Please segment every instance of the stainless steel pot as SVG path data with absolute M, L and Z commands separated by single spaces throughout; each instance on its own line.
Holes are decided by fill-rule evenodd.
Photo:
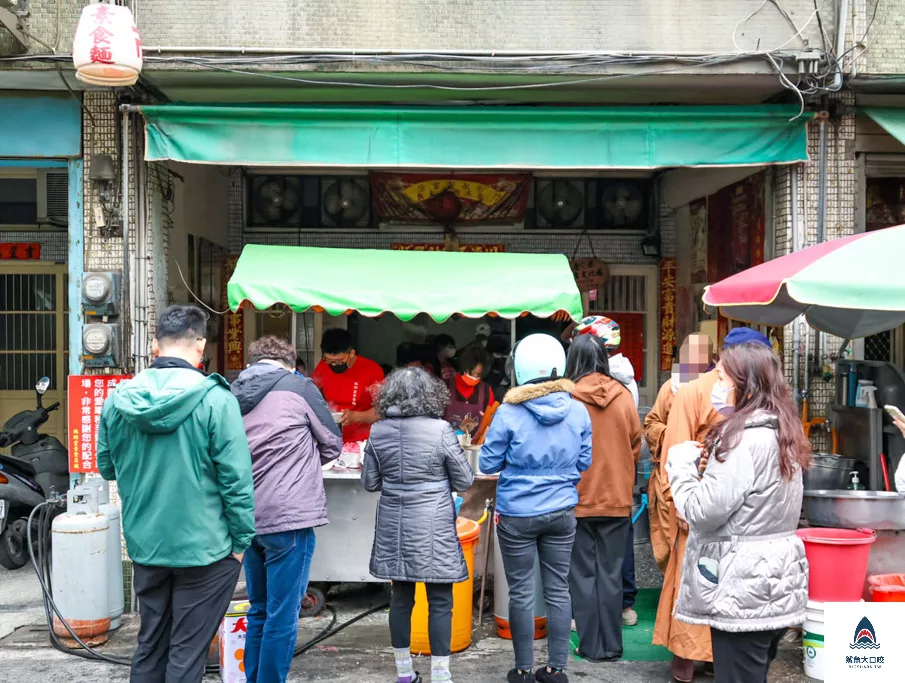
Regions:
M 905 494 L 890 492 L 834 490 L 805 490 L 804 495 L 804 514 L 809 524 L 818 527 L 857 529 L 862 528 L 877 530 L 905 530 Z
M 803 473 L 804 490 L 845 490 L 850 483 L 851 473 L 855 467 L 856 460 L 832 454 L 822 453 L 813 454 L 812 468 Z

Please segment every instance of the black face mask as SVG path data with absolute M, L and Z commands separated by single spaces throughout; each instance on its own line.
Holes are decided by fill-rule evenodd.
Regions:
M 334 373 L 341 374 L 347 371 L 349 367 L 347 363 L 341 363 L 343 364 L 331 365 L 328 366 Z

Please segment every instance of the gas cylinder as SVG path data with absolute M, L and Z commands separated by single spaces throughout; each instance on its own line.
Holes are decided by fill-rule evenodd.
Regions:
M 509 618 L 509 588 L 504 569 L 502 554 L 499 543 L 499 534 L 494 534 L 494 616 L 499 637 L 512 640 Z M 547 629 L 546 609 L 539 563 L 535 558 L 534 575 L 535 604 L 534 609 L 535 640 L 545 638 Z
M 99 511 L 106 516 L 109 527 L 107 532 L 108 588 L 108 604 L 110 608 L 110 631 L 119 628 L 124 608 L 124 595 L 122 553 L 121 516 L 119 507 L 110 501 L 109 483 L 100 477 L 90 477 L 85 484 L 94 486 L 98 490 Z
M 95 487 L 83 485 L 70 489 L 67 496 L 67 511 L 54 519 L 52 526 L 52 569 L 53 599 L 59 612 L 80 639 L 90 645 L 98 645 L 106 642 L 111 620 L 108 602 L 108 575 L 107 534 L 109 526 L 106 516 L 99 510 L 98 492 Z M 76 646 L 66 628 L 54 614 L 53 631 L 70 647 Z

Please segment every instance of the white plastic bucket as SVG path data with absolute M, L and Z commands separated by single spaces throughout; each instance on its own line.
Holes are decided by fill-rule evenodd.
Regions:
M 825 669 L 824 640 L 825 635 L 824 620 L 824 603 L 809 601 L 807 605 L 806 618 L 803 627 L 803 634 L 802 643 L 803 651 L 804 671 L 807 676 L 818 681 L 824 681 Z

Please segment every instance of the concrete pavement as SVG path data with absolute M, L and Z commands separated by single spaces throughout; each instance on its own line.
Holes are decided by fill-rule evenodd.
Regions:
M 49 647 L 37 579 L 30 567 L 14 572 L 0 571 L 0 680 L 21 683 L 109 683 L 129 681 L 129 668 L 88 661 L 58 652 Z M 395 680 L 385 609 L 381 610 L 338 633 L 307 653 L 295 658 L 289 682 L 382 683 Z M 452 669 L 456 683 L 502 683 L 512 664 L 511 643 L 496 638 L 491 616 L 487 615 L 475 634 L 475 642 L 467 651 L 453 656 Z M 575 660 L 570 662 L 568 672 L 571 681 L 590 683 L 667 683 L 669 679 L 667 662 L 622 662 L 610 664 L 592 664 Z M 372 588 L 350 587 L 338 593 L 331 593 L 331 603 L 337 610 L 337 623 L 341 624 L 370 608 L 386 601 L 385 593 Z M 803 683 L 800 646 L 784 645 L 771 671 L 770 683 Z M 128 659 L 134 646 L 138 623 L 135 615 L 127 615 L 123 626 L 103 649 L 105 653 Z M 324 631 L 330 622 L 329 616 L 300 621 L 299 644 Z M 649 546 L 638 546 L 639 585 L 648 585 L 660 577 L 648 565 Z M 416 668 L 424 673 L 429 671 L 429 658 L 416 658 Z M 545 643 L 540 640 L 536 646 L 538 663 L 545 661 Z M 205 677 L 205 683 L 220 681 L 218 675 Z M 700 676 L 702 682 L 713 680 Z

